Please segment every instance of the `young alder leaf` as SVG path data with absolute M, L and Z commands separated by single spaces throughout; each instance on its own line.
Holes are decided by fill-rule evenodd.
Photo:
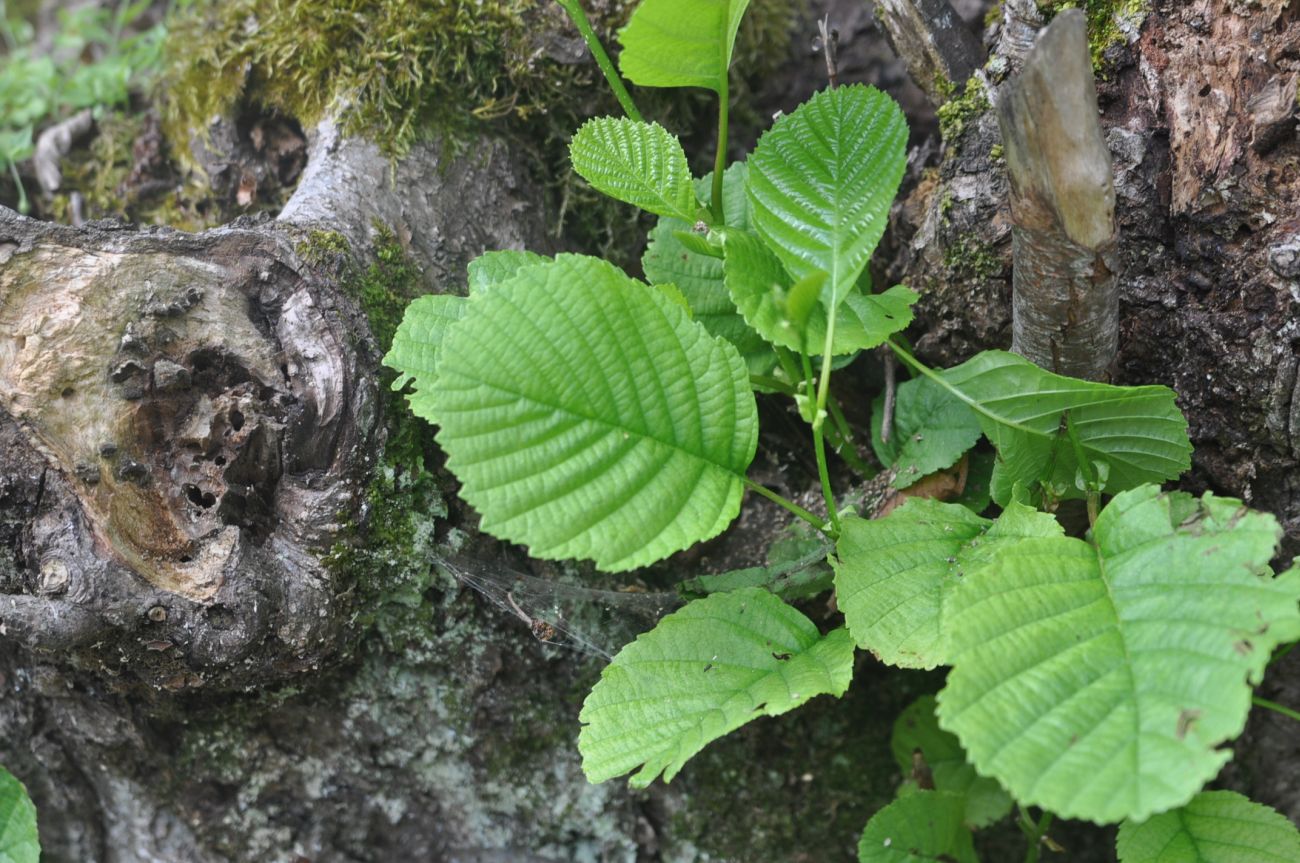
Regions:
M 953 465 L 978 442 L 982 432 L 978 419 L 970 407 L 941 386 L 928 378 L 918 377 L 901 384 L 897 389 L 892 432 L 888 444 L 881 440 L 883 413 L 883 394 L 873 402 L 872 429 L 872 446 L 881 463 L 895 468 L 896 474 L 893 484 L 897 488 L 907 488 L 923 477 Z
M 0 767 L 0 862 L 5 863 L 37 863 L 40 857 L 36 810 L 24 786 L 4 768 Z
M 883 662 L 901 667 L 930 669 L 949 661 L 950 603 L 959 583 L 993 553 L 1026 537 L 1059 537 L 1064 533 L 1055 518 L 1012 502 L 997 524 L 978 516 L 964 506 L 911 497 L 904 504 L 882 518 L 870 520 L 853 517 L 843 519 L 834 566 L 837 603 L 858 646 L 871 651 Z
M 1230 791 L 1209 791 L 1198 794 L 1184 807 L 1157 815 L 1144 822 L 1124 821 L 1119 830 L 1116 849 L 1120 863 L 1285 863 L 1300 861 L 1300 832 L 1293 823 L 1273 809 Z
M 640 86 L 664 87 L 700 87 L 719 92 L 724 88 L 740 22 L 750 0 L 642 0 L 619 35 L 622 48 L 619 64 L 622 75 Z
M 1300 635 L 1300 569 L 1274 578 L 1267 567 L 1282 532 L 1273 516 L 1249 511 L 1238 501 L 1207 494 L 1201 499 L 1145 486 L 1117 495 L 1099 516 L 1093 530 L 1095 545 L 1067 536 L 1025 539 L 995 551 L 985 567 L 970 573 L 950 596 L 947 620 L 953 669 L 939 698 L 940 724 L 957 735 L 979 773 L 996 778 L 1020 803 L 1038 805 L 1060 815 L 1106 823 L 1143 818 L 1186 803 L 1232 756 L 1220 745 L 1241 733 L 1251 704 L 1250 684 L 1259 681 L 1274 645 Z
M 463 316 L 467 302 L 465 298 L 454 295 L 425 295 L 414 300 L 407 306 L 401 323 L 395 333 L 389 351 L 382 360 L 385 365 L 398 371 L 399 375 L 392 385 L 393 391 L 402 391 L 410 382 L 415 385 L 408 397 L 408 401 L 417 414 L 432 419 L 431 387 L 436 379 L 439 351 L 448 328 L 460 320 Z
M 667 216 L 693 223 L 697 206 L 692 178 L 685 154 L 677 138 L 660 125 L 619 117 L 601 117 L 587 121 L 575 134 L 569 147 L 574 170 L 598 190 L 614 198 L 660 216 Z
M 979 776 L 968 762 L 957 738 L 939 727 L 935 714 L 936 701 L 933 695 L 926 695 L 909 705 L 899 716 L 894 725 L 891 740 L 891 750 L 904 775 L 910 776 L 917 766 L 916 759 L 918 754 L 929 770 L 934 790 L 950 792 L 961 796 L 965 800 L 963 822 L 973 828 L 980 828 L 996 822 L 1008 814 L 1013 802 L 1010 796 L 995 780 Z
M 936 790 L 919 792 L 900 797 L 877 812 L 869 821 L 859 843 L 859 863 L 915 863 L 919 861 L 942 861 L 946 863 L 978 863 L 971 832 L 964 823 L 965 801 L 961 795 Z
M 1177 407 L 1174 391 L 1162 386 L 1123 387 L 1087 382 L 1053 374 L 1012 353 L 986 350 L 965 363 L 940 373 L 953 394 L 973 409 L 984 432 L 1000 453 L 992 481 L 992 499 L 1000 504 L 1010 499 L 1012 488 L 1017 482 L 1032 490 L 1042 481 L 1064 489 L 1067 496 L 1082 496 L 1074 482 L 1080 467 L 1076 453 L 1062 427 L 1066 411 L 1088 461 L 1106 463 L 1110 470 L 1104 491 L 1111 494 L 1177 477 L 1189 468 L 1191 448 L 1185 419 Z
M 849 296 L 883 233 L 889 210 L 902 178 L 906 162 L 907 127 L 898 104 L 880 91 L 861 85 L 850 85 L 822 91 L 778 121 L 760 139 L 749 160 L 750 219 L 754 228 L 796 281 L 819 269 L 828 274 L 827 305 L 832 308 Z
M 752 588 L 714 595 L 690 603 L 624 648 L 604 671 L 582 707 L 579 746 L 587 779 L 597 783 L 640 767 L 629 783 L 636 787 L 647 787 L 661 772 L 668 782 L 707 744 L 758 717 L 780 715 L 821 694 L 843 695 L 852 677 L 853 645 L 842 627 L 824 636 L 802 613 L 762 589 Z
M 448 465 L 463 483 L 461 495 L 482 514 L 482 530 L 529 546 L 534 557 L 593 559 L 603 569 L 614 571 L 645 565 L 719 533 L 738 513 L 746 469 L 756 450 L 757 413 L 745 366 L 732 345 L 709 335 L 680 305 L 600 259 L 562 254 L 551 263 L 522 268 L 515 277 L 471 299 L 461 321 L 446 332 L 433 388 L 432 415 L 441 426 L 437 439 L 448 455 Z
M 551 258 L 529 251 L 511 250 L 487 251 L 470 262 L 467 268 L 469 293 L 475 293 L 513 277 L 523 267 L 547 263 Z
M 729 229 L 724 238 L 724 279 L 732 301 L 750 327 L 770 343 L 810 355 L 822 355 L 828 318 L 826 305 L 819 302 L 808 310 L 802 331 L 790 317 L 787 298 L 796 287 L 778 257 L 753 233 Z M 863 294 L 854 290 L 836 309 L 836 326 L 832 346 L 832 355 L 845 355 L 882 344 L 889 336 L 906 328 L 912 321 L 911 305 L 919 298 L 916 293 L 902 286 L 895 286 L 880 294 Z M 827 278 L 823 271 L 811 271 L 802 279 Z
M 689 248 L 682 240 L 682 234 L 690 236 L 691 225 L 679 219 L 663 217 L 649 235 L 649 243 L 642 259 L 643 270 L 652 284 L 669 283 L 677 285 L 692 308 L 694 315 L 712 335 L 723 337 L 735 345 L 752 374 L 768 374 L 776 364 L 776 357 L 767 342 L 746 324 L 728 295 L 724 280 L 724 265 L 720 258 Z M 728 224 L 743 229 L 747 224 L 747 205 L 745 195 L 746 163 L 736 163 L 725 169 L 723 195 Z M 696 190 L 707 190 L 712 175 L 696 182 Z

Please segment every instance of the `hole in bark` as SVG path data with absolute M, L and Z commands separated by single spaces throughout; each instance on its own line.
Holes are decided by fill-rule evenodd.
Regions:
M 238 410 L 232 410 L 230 414 L 230 420 L 231 426 L 234 431 L 238 431 L 242 429 L 245 419 L 243 414 Z
M 184 484 L 183 489 L 188 500 L 195 505 L 205 509 L 211 508 L 216 502 L 215 496 L 210 492 L 205 492 L 197 486 L 193 484 Z
M 61 396 L 66 399 L 71 397 L 75 395 L 75 391 L 72 387 L 67 387 L 62 390 Z
M 1209 95 L 1212 89 L 1211 85 L 1207 84 L 1202 87 L 1198 93 L 1198 96 L 1203 98 Z
M 224 466 L 228 460 L 223 456 L 219 455 L 214 458 L 214 464 L 218 466 Z

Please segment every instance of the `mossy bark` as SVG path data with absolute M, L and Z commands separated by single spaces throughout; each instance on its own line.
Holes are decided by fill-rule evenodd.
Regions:
M 1071 5 L 1085 8 L 1099 88 L 1102 133 L 1113 164 L 1119 241 L 1113 253 L 1120 295 L 1119 384 L 1158 383 L 1172 386 L 1189 421 L 1196 454 L 1183 487 L 1239 497 L 1278 516 L 1287 531 L 1279 558 L 1287 565 L 1300 548 L 1300 352 L 1300 223 L 1293 214 L 1300 195 L 1300 150 L 1295 93 L 1300 45 L 1300 10 L 1282 0 L 1248 3 L 1225 0 L 1055 3 L 1005 0 L 986 37 L 997 49 L 976 78 L 988 88 L 990 106 L 966 113 L 961 128 L 947 137 L 937 165 L 915 172 L 911 193 L 894 214 L 894 238 L 901 244 L 883 283 L 902 281 L 922 290 L 916 345 L 922 357 L 939 366 L 959 362 L 980 349 L 1011 346 L 1012 223 L 1005 157 L 994 108 L 1004 81 L 1019 67 L 1047 13 Z M 1300 821 L 1293 731 L 1268 716 L 1255 716 L 1222 780 Z M 1289 660 L 1270 669 L 1262 693 L 1296 693 L 1300 666 Z

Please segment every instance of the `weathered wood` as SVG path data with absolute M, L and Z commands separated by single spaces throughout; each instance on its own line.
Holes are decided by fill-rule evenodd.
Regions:
M 1100 129 L 1085 17 L 1078 9 L 1060 13 L 1043 32 L 1020 73 L 1001 90 L 997 108 L 1010 181 L 1013 224 L 1013 350 L 1044 367 L 1065 375 L 1095 380 L 1108 378 L 1118 349 L 1117 232 L 1114 219 L 1115 195 L 1110 156 Z
M 952 94 L 954 87 L 960 87 L 983 62 L 984 52 L 980 41 L 955 12 L 948 0 L 877 0 L 876 11 L 895 50 L 904 61 L 913 79 L 935 104 L 940 104 Z

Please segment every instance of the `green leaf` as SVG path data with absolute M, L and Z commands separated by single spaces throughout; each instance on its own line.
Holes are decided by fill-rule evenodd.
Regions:
M 740 22 L 750 0 L 642 0 L 619 35 L 622 48 L 619 64 L 622 75 L 640 86 L 662 87 L 700 87 L 720 92 L 724 89 Z
M 724 237 L 724 279 L 732 300 L 748 325 L 770 343 L 810 355 L 822 355 L 828 317 L 826 306 L 820 302 L 808 311 L 803 332 L 792 321 L 786 301 L 794 286 L 782 263 L 755 234 L 730 229 Z M 836 327 L 832 347 L 832 355 L 845 355 L 882 344 L 889 336 L 905 328 L 912 320 L 911 305 L 919 298 L 916 293 L 902 286 L 896 286 L 881 294 L 865 295 L 854 290 L 836 310 Z M 804 278 L 825 277 L 821 271 L 815 271 Z
M 1063 532 L 1054 518 L 1013 503 L 996 525 L 959 505 L 911 497 L 902 505 L 881 519 L 844 518 L 834 559 L 837 603 L 858 646 L 870 651 L 885 663 L 910 668 L 931 668 L 947 663 L 949 655 L 949 618 L 953 594 L 966 574 L 1000 548 L 1024 537 L 1059 537 Z
M 1184 807 L 1155 816 L 1142 823 L 1127 821 L 1120 826 L 1117 841 L 1117 852 L 1120 863 L 1293 863 L 1300 860 L 1300 831 L 1285 817 L 1269 807 L 1252 801 L 1240 794 L 1229 791 L 1201 792 Z
M 0 863 L 39 863 L 40 851 L 37 828 L 37 812 L 23 785 L 4 768 L 0 767 Z
M 965 487 L 962 494 L 952 501 L 965 506 L 975 513 L 982 513 L 988 508 L 992 501 L 990 492 L 992 475 L 996 461 L 996 453 L 987 448 L 977 448 L 970 453 Z
M 464 315 L 467 304 L 466 298 L 453 295 L 426 295 L 411 301 L 404 313 L 403 320 L 396 331 L 389 351 L 382 360 L 385 365 L 398 371 L 399 375 L 392 385 L 393 391 L 401 391 L 409 384 L 414 384 L 408 400 L 412 410 L 418 415 L 435 422 L 431 391 L 437 375 L 439 353 L 449 327 L 458 322 Z
M 654 284 L 674 283 L 686 298 L 695 316 L 711 334 L 723 337 L 735 345 L 752 374 L 766 374 L 775 366 L 776 358 L 769 345 L 742 318 L 728 294 L 724 281 L 724 265 L 722 259 L 687 248 L 679 235 L 692 227 L 680 219 L 662 218 L 649 235 L 649 243 L 641 261 L 647 278 Z M 747 169 L 743 162 L 729 166 L 724 174 L 724 201 L 728 222 L 741 229 L 747 224 L 747 206 L 745 196 Z M 710 177 L 697 181 L 697 189 L 707 190 Z
M 622 570 L 644 565 L 720 533 L 739 511 L 744 473 L 756 450 L 757 412 L 744 364 L 732 345 L 712 337 L 675 302 L 599 259 L 563 254 L 550 264 L 522 268 L 515 277 L 470 300 L 463 319 L 446 332 L 433 389 L 433 414 L 441 427 L 437 439 L 448 455 L 448 466 L 462 480 L 462 497 L 482 513 L 482 529 L 501 538 L 528 545 L 536 558 L 591 558 L 604 570 Z
M 877 812 L 867 824 L 859 844 L 859 863 L 915 863 L 919 861 L 935 861 L 939 863 L 978 863 L 970 830 L 963 823 L 965 800 L 961 795 L 940 791 L 923 791 L 898 798 Z
M 1110 465 L 1105 491 L 1111 494 L 1177 477 L 1189 468 L 1191 448 L 1185 419 L 1177 407 L 1173 391 L 1163 386 L 1121 387 L 1088 382 L 1052 374 L 1011 353 L 989 350 L 958 366 L 941 373 L 943 381 L 976 412 L 984 432 L 1000 453 L 992 483 L 992 499 L 1001 504 L 1010 499 L 1011 489 L 1017 482 L 1032 490 L 1040 481 L 1064 488 L 1068 496 L 1081 496 L 1074 484 L 1079 465 L 1074 448 L 1061 428 L 1065 411 L 1080 440 L 1086 459 Z
M 1150 815 L 1186 803 L 1231 757 L 1220 745 L 1242 732 L 1251 702 L 1250 684 L 1259 680 L 1275 644 L 1300 635 L 1300 570 L 1273 578 L 1267 567 L 1282 531 L 1273 516 L 1249 511 L 1238 501 L 1207 495 L 1199 499 L 1146 486 L 1116 496 L 1099 516 L 1093 530 L 1096 546 L 1071 537 L 1025 539 L 996 551 L 986 566 L 968 575 L 950 597 L 947 619 L 953 668 L 939 697 L 941 725 L 958 736 L 979 773 L 996 778 L 1021 803 L 1038 805 L 1061 816 L 1107 823 Z
M 33 128 L 29 125 L 18 129 L 6 129 L 0 128 L 0 161 L 8 163 L 18 162 L 31 156 L 33 151 Z
M 888 443 L 881 441 L 883 414 L 883 394 L 873 402 L 872 431 L 872 446 L 877 456 L 884 465 L 895 467 L 894 488 L 907 488 L 923 477 L 953 465 L 977 443 L 982 433 L 978 419 L 970 407 L 931 379 L 919 376 L 902 384 L 897 388 L 892 434 Z
M 829 547 L 824 536 L 805 536 L 792 533 L 774 542 L 769 551 L 766 565 L 732 570 L 720 573 L 702 575 L 680 582 L 677 587 L 679 594 L 689 600 L 750 587 L 761 587 L 787 601 L 809 598 L 825 592 L 832 587 L 832 574 L 827 562 Z M 793 531 L 800 531 L 804 522 L 796 522 Z
M 530 251 L 506 250 L 486 252 L 470 262 L 467 268 L 469 292 L 472 294 L 507 280 L 515 275 L 523 267 L 547 263 L 552 259 Z
M 828 307 L 834 308 L 849 295 L 884 232 L 890 206 L 901 182 L 906 163 L 907 128 L 901 111 L 891 98 L 871 87 L 851 85 L 822 91 L 780 120 L 761 137 L 750 159 L 749 195 L 751 224 L 796 281 L 819 269 L 829 275 Z
M 635 121 L 627 118 L 601 117 L 587 121 L 571 140 L 570 153 L 574 170 L 598 190 L 614 198 L 652 213 L 694 223 L 697 206 L 692 178 L 685 154 L 677 138 L 658 124 Z
M 842 627 L 823 637 L 808 618 L 766 591 L 753 588 L 714 595 L 690 603 L 624 648 L 606 668 L 582 707 L 579 746 L 587 779 L 597 783 L 640 768 L 629 782 L 644 788 L 662 772 L 669 782 L 689 759 L 710 742 L 756 718 L 782 714 L 821 694 L 843 695 L 852 677 L 853 646 Z
M 979 776 L 968 762 L 959 742 L 955 736 L 939 728 L 935 713 L 936 701 L 933 695 L 926 695 L 909 705 L 900 715 L 894 725 L 891 738 L 891 749 L 898 764 L 905 776 L 912 776 L 916 768 L 918 755 L 928 769 L 934 790 L 960 795 L 964 801 L 963 823 L 975 829 L 987 826 L 1006 816 L 1010 811 L 1013 800 L 995 780 Z M 916 786 L 910 781 L 909 788 Z

